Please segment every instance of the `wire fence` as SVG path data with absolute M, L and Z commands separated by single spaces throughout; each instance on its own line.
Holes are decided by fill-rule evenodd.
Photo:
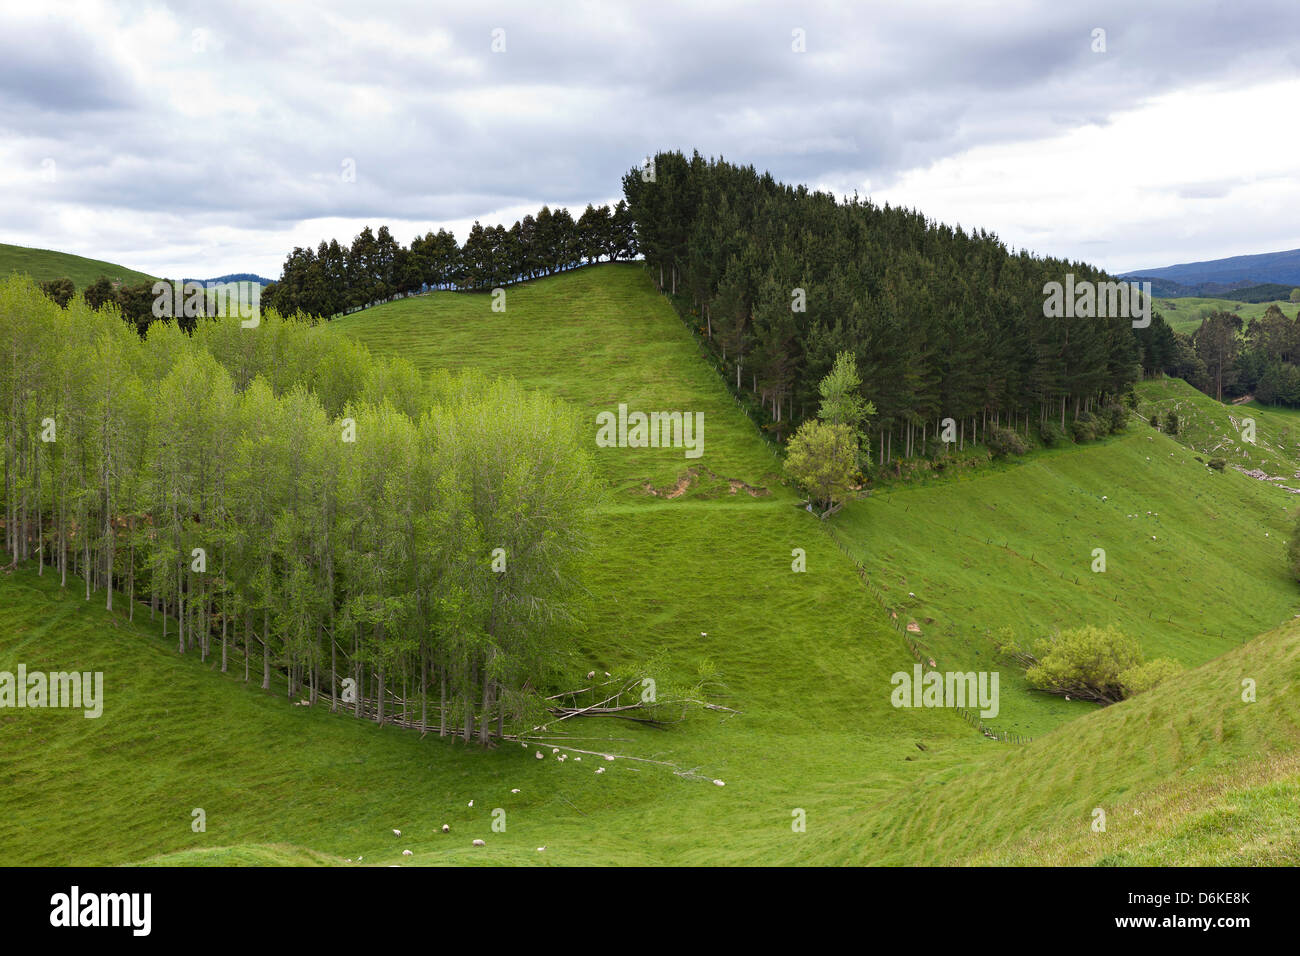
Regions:
M 924 642 L 913 636 L 899 620 L 895 611 L 890 608 L 883 592 L 871 580 L 865 567 L 832 531 L 829 536 L 853 564 L 862 583 L 886 614 L 886 621 L 901 637 L 910 654 L 924 670 L 940 670 L 939 666 L 933 653 Z M 1009 731 L 1000 731 L 986 724 L 977 713 L 962 707 L 950 708 L 969 725 L 987 738 L 1007 743 L 1023 744 L 1033 741 L 1032 737 Z

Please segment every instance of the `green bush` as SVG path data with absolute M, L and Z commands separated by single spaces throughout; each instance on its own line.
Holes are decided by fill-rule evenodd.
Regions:
M 1027 449 L 1023 439 L 1017 432 L 1006 428 L 995 428 L 990 431 L 986 438 L 986 443 L 994 458 L 1004 457 L 1008 455 L 1024 455 Z
M 1120 675 L 1141 663 L 1141 652 L 1137 641 L 1112 627 L 1084 626 L 1062 632 L 1055 637 L 1039 641 L 1034 650 L 1035 662 L 1027 669 L 1026 677 L 1032 687 L 1044 691 L 1110 704 L 1127 697 Z
M 1011 629 L 1003 628 L 993 639 L 999 655 L 1014 661 L 1026 668 L 1026 677 L 1031 686 L 1038 690 L 1067 697 L 1110 704 L 1150 689 L 1180 670 L 1180 665 L 1168 658 L 1143 662 L 1139 643 L 1111 626 L 1103 628 L 1084 626 L 1036 641 L 1032 653 L 1019 645 Z
M 1040 425 L 1039 431 L 1040 437 L 1044 445 L 1048 447 L 1053 447 L 1063 443 L 1068 440 L 1067 432 L 1054 422 L 1048 421 Z
M 1164 430 L 1170 435 L 1176 437 L 1179 433 L 1180 423 L 1176 412 L 1171 409 L 1167 414 L 1165 418 L 1165 423 Z
M 1122 403 L 1110 403 L 1101 409 L 1100 416 L 1107 424 L 1109 432 L 1113 434 L 1124 430 L 1127 426 L 1129 419 L 1129 409 Z
M 1091 415 L 1086 419 L 1082 416 L 1088 413 L 1084 413 L 1070 424 L 1070 432 L 1073 440 L 1077 443 L 1090 441 L 1097 437 L 1095 422 L 1091 420 Z
M 1213 458 L 1208 463 L 1211 468 L 1218 471 L 1223 471 L 1226 465 L 1226 460 L 1223 458 Z
M 1177 662 L 1167 658 L 1159 658 L 1129 668 L 1120 674 L 1120 681 L 1126 692 L 1126 696 L 1132 696 L 1153 688 L 1167 678 L 1177 674 L 1181 669 Z

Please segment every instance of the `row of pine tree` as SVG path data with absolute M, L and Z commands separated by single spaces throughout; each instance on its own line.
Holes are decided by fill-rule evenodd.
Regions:
M 263 292 L 262 303 L 287 315 L 300 311 L 309 315 L 327 317 L 430 289 L 478 290 L 495 288 L 604 260 L 629 259 L 635 254 L 634 228 L 626 204 L 621 201 L 614 207 L 589 205 L 576 221 L 567 209 L 543 206 L 536 216 L 528 215 L 510 227 L 473 225 L 462 247 L 445 228 L 414 239 L 408 248 L 396 241 L 386 225 L 375 233 L 367 225 L 346 249 L 335 240 L 321 243 L 316 250 L 297 248 L 287 257 L 280 279 Z
M 1160 370 L 1172 349 L 1168 328 L 1158 314 L 1140 336 L 1129 318 L 1054 319 L 1044 317 L 1045 283 L 1109 278 L 1090 265 L 1010 251 L 995 235 L 939 224 L 911 210 L 784 185 L 750 167 L 663 151 L 624 176 L 625 199 L 636 225 L 636 243 L 655 281 L 701 334 L 734 389 L 761 404 L 769 427 L 780 437 L 817 412 L 819 383 L 842 350 L 854 355 L 863 383 L 863 395 L 878 411 L 869 425 L 876 462 L 924 452 L 945 417 L 956 421 L 963 444 L 997 426 L 1028 429 L 1040 422 L 1068 420 L 1127 391 L 1143 369 Z

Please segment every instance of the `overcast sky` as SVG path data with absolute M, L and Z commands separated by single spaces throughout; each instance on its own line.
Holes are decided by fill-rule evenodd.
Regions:
M 839 4 L 391 2 L 372 0 L 336 4 L 0 2 L 0 241 L 73 252 L 176 278 L 253 271 L 274 278 L 291 248 L 334 237 L 347 242 L 365 223 L 390 225 L 400 242 L 445 225 L 462 240 L 471 221 L 509 222 L 545 203 L 576 208 L 617 200 L 623 172 L 657 149 L 678 148 L 769 169 L 782 180 L 917 208 L 934 219 L 992 230 L 1016 248 L 1088 260 L 1113 271 L 1300 247 L 1300 2 L 1292 0 L 940 3 Z

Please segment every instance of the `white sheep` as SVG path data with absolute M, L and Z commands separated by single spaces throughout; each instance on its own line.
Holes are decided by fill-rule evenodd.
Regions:
M 450 826 L 446 824 L 442 824 L 441 831 L 444 833 L 450 833 Z
M 405 858 L 413 855 L 409 849 L 402 850 L 402 854 Z
M 472 845 L 478 847 L 485 846 L 485 842 L 481 839 L 476 839 L 472 841 Z
M 393 829 L 393 831 L 392 831 L 395 836 L 400 837 L 402 832 L 398 829 Z

